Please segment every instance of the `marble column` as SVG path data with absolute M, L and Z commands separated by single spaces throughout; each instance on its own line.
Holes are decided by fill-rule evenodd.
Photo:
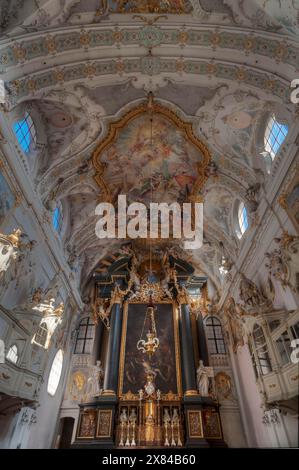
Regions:
M 93 350 L 92 356 L 93 358 L 93 363 L 101 359 L 101 350 L 103 335 L 105 326 L 104 325 L 102 321 L 99 321 L 98 325 L 95 326 L 95 336 Z
M 199 349 L 199 357 L 203 362 L 205 367 L 209 365 L 209 357 L 206 338 L 203 320 L 201 313 L 199 313 L 197 320 L 198 341 Z
M 196 384 L 196 373 L 194 355 L 191 322 L 189 308 L 188 304 L 181 304 L 180 311 L 180 331 L 181 353 L 182 366 L 183 376 L 183 380 L 184 390 L 185 396 L 192 396 L 197 395 Z
M 110 327 L 106 363 L 105 369 L 104 388 L 104 395 L 117 395 L 118 380 L 119 368 L 119 363 L 121 342 L 122 320 L 122 311 L 120 303 L 115 303 L 112 308 L 111 316 L 110 321 Z

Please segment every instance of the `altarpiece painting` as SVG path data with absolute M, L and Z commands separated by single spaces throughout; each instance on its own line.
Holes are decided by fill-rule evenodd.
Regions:
M 150 364 L 147 355 L 137 350 L 136 346 L 140 338 L 144 323 L 147 304 L 143 303 L 128 303 L 125 307 L 124 314 L 123 333 L 123 340 L 121 356 L 120 379 L 120 395 L 124 395 L 129 392 L 137 395 L 139 390 L 143 388 L 146 382 L 147 373 L 150 369 L 154 371 L 156 388 L 164 394 L 170 393 L 177 394 L 181 394 L 181 383 L 179 359 L 179 350 L 176 311 L 171 303 L 164 303 L 156 304 L 157 309 L 155 316 L 156 320 L 157 334 L 159 338 L 160 345 Z

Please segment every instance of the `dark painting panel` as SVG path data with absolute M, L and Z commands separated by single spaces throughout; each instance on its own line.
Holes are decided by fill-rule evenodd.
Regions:
M 173 318 L 173 309 L 172 304 L 157 304 L 157 310 L 155 315 L 156 321 L 157 333 L 160 343 L 159 349 L 155 352 L 150 363 L 147 355 L 136 349 L 137 342 L 141 339 L 140 337 L 143 327 L 147 304 L 128 304 L 128 317 L 124 366 L 123 389 L 123 393 L 130 391 L 135 394 L 145 385 L 146 379 L 146 372 L 149 368 L 153 369 L 156 374 L 155 382 L 156 389 L 160 389 L 163 394 L 169 392 L 178 393 L 177 384 L 175 346 L 175 340 Z

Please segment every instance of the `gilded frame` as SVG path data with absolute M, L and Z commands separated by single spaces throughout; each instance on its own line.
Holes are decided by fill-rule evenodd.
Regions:
M 216 440 L 223 439 L 223 435 L 221 423 L 219 415 L 219 412 L 214 410 L 209 412 L 217 416 L 218 428 L 220 432 L 220 434 L 216 436 L 211 436 L 205 435 L 205 436 L 208 440 L 212 440 L 214 439 Z
M 126 401 L 126 394 L 123 394 L 123 380 L 125 357 L 125 353 L 127 332 L 128 312 L 129 304 L 142 304 L 146 306 L 146 302 L 142 301 L 130 302 L 126 301 L 123 306 L 122 338 L 121 344 L 120 359 L 119 373 L 118 384 L 118 395 L 120 400 Z M 182 379 L 181 375 L 180 354 L 179 330 L 178 327 L 177 305 L 175 302 L 167 301 L 160 301 L 156 304 L 172 304 L 172 312 L 174 332 L 175 357 L 176 371 L 177 386 L 178 394 L 178 399 L 182 399 Z M 130 400 L 132 400 L 132 396 L 130 394 Z M 138 399 L 137 395 L 133 398 Z
M 111 437 L 112 431 L 112 413 L 113 413 L 111 409 L 99 409 L 98 412 L 97 422 L 96 431 L 96 438 L 100 439 L 109 438 Z M 109 425 L 109 434 L 107 435 L 99 435 L 99 427 L 100 417 L 101 413 L 109 413 L 110 424 Z
M 202 415 L 200 410 L 187 410 L 188 429 L 188 431 L 189 437 L 193 439 L 204 438 L 203 425 Z M 191 432 L 190 421 L 190 416 L 191 414 L 195 414 L 199 416 L 200 428 L 200 434 L 194 434 Z
M 148 113 L 161 115 L 183 132 L 185 137 L 190 143 L 196 147 L 203 158 L 202 162 L 197 164 L 197 177 L 191 192 L 190 199 L 195 199 L 207 180 L 207 168 L 211 160 L 211 154 L 206 145 L 194 134 L 193 127 L 191 122 L 187 122 L 182 119 L 172 110 L 154 101 L 151 102 L 150 107 L 148 101 L 146 101 L 133 108 L 117 121 L 110 123 L 106 136 L 100 141 L 92 155 L 92 161 L 95 172 L 94 179 L 101 190 L 104 198 L 107 202 L 111 202 L 111 193 L 107 184 L 103 176 L 106 166 L 101 160 L 103 152 L 108 149 L 119 135 L 120 131 L 129 123 L 133 120 L 142 115 Z
M 85 436 L 80 436 L 79 434 L 81 429 L 82 419 L 84 415 L 89 414 L 84 410 L 85 411 L 81 412 L 80 411 L 78 424 L 77 429 L 77 434 L 76 438 L 79 439 L 95 439 L 95 437 L 97 430 L 98 415 L 97 413 L 94 414 L 97 414 L 96 420 L 96 424 L 95 429 L 93 435 Z M 96 410 L 92 410 L 94 411 L 96 412 Z

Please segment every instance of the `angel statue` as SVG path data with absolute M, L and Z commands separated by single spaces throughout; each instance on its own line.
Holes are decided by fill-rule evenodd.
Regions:
M 140 278 L 137 271 L 136 265 L 135 261 L 129 270 L 130 277 L 128 286 L 130 294 L 129 295 L 129 299 L 131 300 L 137 296 L 140 290 L 141 286 Z
M 197 369 L 197 384 L 199 395 L 203 397 L 207 397 L 211 394 L 209 392 L 210 386 L 210 380 L 213 376 L 213 368 L 204 366 L 203 362 L 204 361 L 200 360 L 199 365 Z
M 172 300 L 173 296 L 172 295 L 172 288 L 169 289 L 169 284 L 174 281 L 175 272 L 174 268 L 172 268 L 168 260 L 163 266 L 164 276 L 164 277 L 161 281 L 161 286 L 164 292 L 165 296 Z
M 97 325 L 100 319 L 108 330 L 110 329 L 110 315 L 112 307 L 112 303 L 109 299 L 97 298 L 93 307 L 94 311 L 94 320 Z

